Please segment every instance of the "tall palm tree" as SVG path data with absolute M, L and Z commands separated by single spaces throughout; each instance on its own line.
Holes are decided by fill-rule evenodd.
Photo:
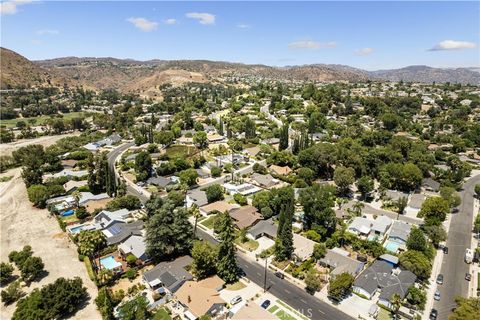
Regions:
M 194 228 L 194 235 L 196 235 L 197 225 L 198 219 L 202 216 L 198 207 L 196 204 L 193 204 L 191 208 L 191 210 L 192 214 L 195 219 Z
M 406 197 L 402 197 L 398 199 L 396 203 L 397 209 L 397 220 L 399 219 L 399 215 L 404 213 L 404 211 L 408 203 L 408 199 Z
M 80 206 L 79 205 L 79 202 L 81 198 L 81 193 L 77 190 L 72 193 L 72 197 L 74 198 L 76 207 Z
M 362 210 L 365 206 L 363 202 L 357 201 L 357 203 L 356 201 L 352 207 L 352 208 L 356 216 L 360 216 L 362 212 Z
M 402 301 L 401 297 L 397 294 L 394 294 L 391 299 L 390 304 L 391 302 L 393 313 L 394 311 L 395 319 L 397 314 L 399 309 L 400 309 Z

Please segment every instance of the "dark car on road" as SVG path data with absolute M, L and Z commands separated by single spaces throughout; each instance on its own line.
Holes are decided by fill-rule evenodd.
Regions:
M 267 309 L 270 305 L 271 304 L 270 300 L 265 300 L 261 305 L 262 308 Z
M 471 274 L 470 273 L 466 273 L 465 278 L 465 280 L 470 281 L 471 281 Z
M 444 247 L 443 250 L 444 254 L 448 254 L 448 247 Z
M 437 276 L 436 283 L 442 285 L 444 281 L 444 277 L 443 274 L 440 274 Z
M 438 316 L 438 311 L 436 309 L 432 309 L 430 313 L 429 318 L 431 320 L 436 320 Z
M 279 279 L 284 279 L 285 277 L 286 276 L 282 273 L 278 271 L 274 273 L 276 277 L 281 278 Z

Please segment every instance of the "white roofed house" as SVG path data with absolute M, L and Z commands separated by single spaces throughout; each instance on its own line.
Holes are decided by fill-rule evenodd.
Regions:
M 385 216 L 380 216 L 375 219 L 371 219 L 360 217 L 356 217 L 348 227 L 347 230 L 348 231 L 362 237 L 368 238 L 368 240 L 378 240 L 383 238 L 388 229 L 392 223 L 392 219 Z
M 149 258 L 146 253 L 146 246 L 144 236 L 142 232 L 142 235 L 137 235 L 131 234 L 128 238 L 118 245 L 118 250 L 122 257 L 126 258 L 130 254 L 136 257 L 138 262 L 139 259 L 144 263 L 149 261 Z

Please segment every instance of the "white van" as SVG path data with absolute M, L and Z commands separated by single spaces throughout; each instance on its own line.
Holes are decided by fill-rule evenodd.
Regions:
M 467 248 L 465 254 L 465 262 L 469 264 L 470 263 L 472 263 L 474 255 L 472 250 L 469 248 Z

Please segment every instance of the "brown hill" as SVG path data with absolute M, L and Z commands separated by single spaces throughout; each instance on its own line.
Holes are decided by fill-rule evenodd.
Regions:
M 43 68 L 24 57 L 11 50 L 1 47 L 0 48 L 0 88 L 5 89 L 23 87 L 42 86 L 51 84 L 60 85 L 66 81 L 59 75 Z

